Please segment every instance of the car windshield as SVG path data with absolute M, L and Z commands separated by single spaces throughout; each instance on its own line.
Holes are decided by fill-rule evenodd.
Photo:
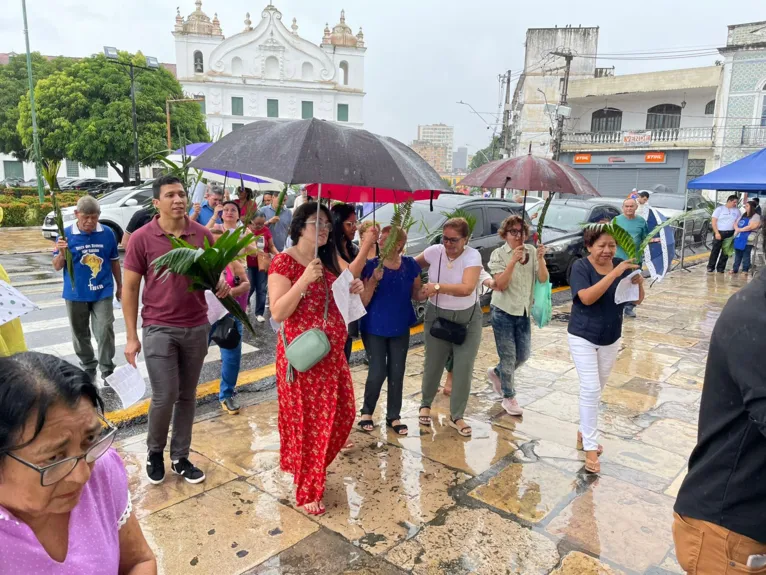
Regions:
M 569 232 L 573 232 L 579 230 L 587 218 L 587 210 L 583 208 L 561 204 L 550 204 L 545 217 L 545 227 L 553 228 Z M 536 224 L 542 210 L 544 202 L 539 202 L 535 205 L 527 210 L 531 221 Z
M 658 194 L 656 193 L 650 196 L 649 203 L 652 207 L 661 208 L 667 208 L 682 211 L 684 210 L 685 203 L 685 199 L 683 195 Z
M 101 205 L 115 204 L 123 200 L 127 196 L 136 190 L 130 189 L 128 190 L 117 190 L 105 195 L 97 201 Z
M 447 211 L 435 205 L 433 213 L 430 210 L 430 201 L 422 201 L 414 202 L 411 215 L 415 222 L 408 232 L 408 239 L 415 239 L 424 237 L 437 230 L 445 218 L 442 212 Z M 375 210 L 375 221 L 384 226 L 389 224 L 393 215 L 393 204 L 384 204 Z M 373 214 L 369 214 L 362 219 L 365 221 L 373 219 Z

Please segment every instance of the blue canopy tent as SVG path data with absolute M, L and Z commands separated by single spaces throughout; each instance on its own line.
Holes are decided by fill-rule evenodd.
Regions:
M 695 179 L 686 184 L 688 189 L 697 189 L 720 190 L 749 192 L 766 190 L 766 148 L 761 150 Z

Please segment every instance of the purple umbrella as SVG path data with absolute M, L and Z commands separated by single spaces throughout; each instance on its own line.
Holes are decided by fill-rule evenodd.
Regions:
M 203 169 L 204 172 L 215 174 L 226 178 L 230 178 L 234 180 L 241 180 L 258 184 L 273 183 L 268 180 L 262 179 L 251 175 L 233 171 L 210 169 Z M 187 145 L 183 148 L 176 150 L 173 154 L 180 155 L 185 155 L 195 157 L 200 155 L 213 144 L 202 142 Z

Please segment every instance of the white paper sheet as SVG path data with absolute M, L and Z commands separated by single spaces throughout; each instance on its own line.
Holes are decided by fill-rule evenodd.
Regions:
M 210 290 L 205 290 L 205 297 L 208 308 L 207 316 L 208 320 L 211 325 L 225 316 L 228 312 L 218 299 Z
M 639 297 L 639 286 L 632 283 L 632 278 L 642 272 L 639 268 L 619 282 L 615 294 L 615 303 L 618 304 L 637 301 Z
M 144 397 L 146 390 L 146 383 L 139 370 L 128 363 L 117 368 L 106 380 L 109 385 L 119 396 L 124 409 L 136 403 Z
M 360 295 L 349 293 L 350 286 L 354 279 L 353 276 L 349 270 L 345 270 L 333 284 L 332 290 L 335 301 L 347 325 L 367 314 L 361 299 Z

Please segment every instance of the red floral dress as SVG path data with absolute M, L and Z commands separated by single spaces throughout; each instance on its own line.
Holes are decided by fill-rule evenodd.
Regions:
M 299 506 L 321 500 L 325 490 L 326 470 L 345 444 L 351 430 L 355 415 L 355 405 L 353 385 L 344 350 L 347 334 L 345 322 L 333 299 L 331 288 L 336 276 L 325 269 L 325 278 L 330 299 L 327 324 L 323 329 L 329 340 L 332 349 L 325 358 L 307 372 L 294 371 L 292 382 L 286 382 L 287 363 L 281 334 L 277 339 L 276 371 L 278 398 L 278 428 L 280 436 L 280 466 L 283 471 L 293 474 L 296 487 L 296 501 Z M 288 343 L 303 332 L 316 327 L 322 328 L 325 298 L 325 289 L 322 282 L 314 282 L 292 315 L 283 322 Z M 306 269 L 289 255 L 282 253 L 274 257 L 268 273 L 286 276 L 294 285 Z

